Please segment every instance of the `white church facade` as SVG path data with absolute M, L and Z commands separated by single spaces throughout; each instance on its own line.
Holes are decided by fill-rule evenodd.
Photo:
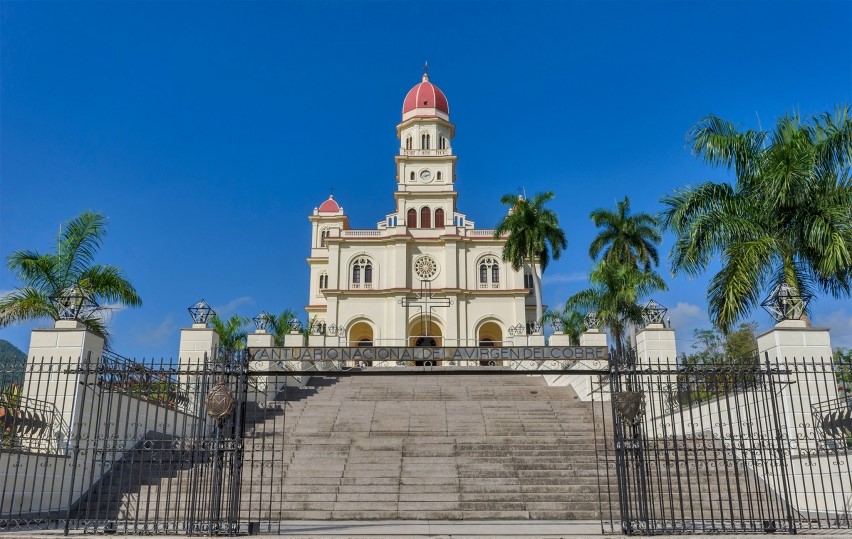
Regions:
M 456 159 L 452 146 L 456 126 L 450 122 L 448 100 L 424 73 L 422 81 L 410 90 L 403 101 L 402 122 L 396 126 L 401 149 L 396 157 L 395 209 L 378 222 L 376 229 L 351 229 L 344 208 L 331 196 L 315 208 L 311 217 L 310 286 L 307 315 L 326 332 L 340 337 L 340 345 L 357 346 L 497 346 L 510 341 L 512 333 L 540 332 L 533 324 L 535 316 L 531 267 L 518 272 L 500 258 L 505 238 L 495 239 L 493 229 L 480 229 L 457 208 Z

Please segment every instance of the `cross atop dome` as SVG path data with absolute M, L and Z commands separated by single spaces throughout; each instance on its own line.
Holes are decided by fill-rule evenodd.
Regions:
M 333 195 L 330 194 L 328 199 L 322 202 L 316 210 L 320 213 L 338 213 L 342 211 L 342 209 L 337 202 L 334 200 Z

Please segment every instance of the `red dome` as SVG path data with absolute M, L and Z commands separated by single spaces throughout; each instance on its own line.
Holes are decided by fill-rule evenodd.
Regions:
M 424 74 L 422 82 L 416 85 L 409 91 L 404 100 L 402 113 L 404 114 L 418 108 L 433 108 L 443 112 L 449 114 L 448 100 L 442 91 L 436 86 L 429 81 L 428 76 Z
M 340 211 L 340 207 L 336 201 L 334 200 L 331 194 L 328 199 L 323 202 L 318 208 L 318 212 L 329 213 L 337 213 Z

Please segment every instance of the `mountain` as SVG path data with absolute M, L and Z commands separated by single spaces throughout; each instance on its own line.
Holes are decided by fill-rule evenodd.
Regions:
M 0 363 L 5 362 L 9 360 L 22 361 L 26 359 L 26 354 L 14 345 L 8 341 L 0 339 Z
M 26 354 L 8 341 L 0 339 L 0 389 L 13 382 L 23 383 L 23 367 L 26 361 Z

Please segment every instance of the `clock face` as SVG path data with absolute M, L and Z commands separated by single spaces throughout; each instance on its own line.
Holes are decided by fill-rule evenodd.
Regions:
M 427 169 L 420 171 L 420 179 L 425 182 L 426 182 L 430 181 L 432 177 L 432 172 Z

